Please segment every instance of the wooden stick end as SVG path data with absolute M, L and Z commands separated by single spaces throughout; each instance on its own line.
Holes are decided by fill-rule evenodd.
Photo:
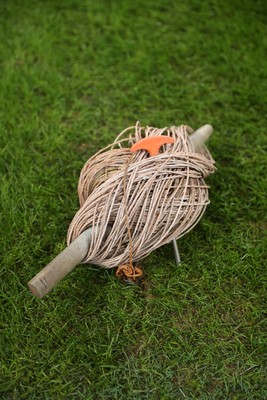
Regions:
M 37 284 L 31 281 L 29 282 L 28 283 L 28 287 L 32 294 L 38 298 L 43 298 L 45 296 L 46 292 L 44 293 Z

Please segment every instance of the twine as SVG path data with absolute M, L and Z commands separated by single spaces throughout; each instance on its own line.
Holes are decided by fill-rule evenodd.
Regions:
M 195 152 L 189 136 L 194 131 L 187 125 L 160 129 L 152 127 L 141 127 L 139 123 L 121 132 L 112 144 L 101 150 L 88 160 L 81 171 L 78 187 L 78 192 L 80 203 L 80 208 L 71 222 L 68 232 L 68 245 L 88 227 L 93 227 L 92 239 L 86 256 L 83 262 L 95 264 L 109 268 L 139 261 L 161 246 L 188 233 L 199 221 L 209 203 L 208 187 L 203 179 L 215 171 L 214 161 L 204 145 L 200 151 Z M 165 135 L 175 138 L 175 143 L 162 146 L 160 154 L 151 158 L 144 149 L 135 153 L 130 153 L 130 147 L 137 141 L 145 137 Z

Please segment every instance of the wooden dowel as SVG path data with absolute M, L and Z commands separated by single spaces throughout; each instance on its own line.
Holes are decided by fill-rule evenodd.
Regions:
M 49 293 L 52 288 L 80 263 L 81 263 L 86 256 L 92 235 L 92 227 L 86 230 L 78 237 L 44 268 L 33 278 L 28 282 L 28 286 L 31 292 L 37 297 L 42 298 Z
M 194 147 L 195 152 L 198 152 L 211 135 L 213 131 L 213 127 L 209 124 L 205 124 L 207 125 L 204 125 L 195 131 L 190 137 L 190 139 Z

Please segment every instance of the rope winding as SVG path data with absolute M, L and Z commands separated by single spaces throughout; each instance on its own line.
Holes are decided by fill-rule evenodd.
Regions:
M 92 240 L 84 263 L 90 263 L 110 268 L 133 261 L 139 261 L 159 247 L 186 234 L 197 224 L 209 203 L 208 187 L 203 179 L 215 171 L 214 161 L 204 145 L 200 152 L 196 153 L 190 140 L 190 134 L 194 131 L 187 125 L 160 129 L 152 127 L 142 127 L 138 124 L 121 132 L 112 144 L 101 150 L 88 160 L 81 171 L 78 187 L 78 192 L 80 203 L 80 208 L 71 222 L 68 232 L 68 244 L 89 227 L 93 228 Z M 163 146 L 159 155 L 152 157 L 144 150 L 134 153 L 130 153 L 130 147 L 141 138 L 158 135 L 166 135 L 174 138 L 176 143 Z

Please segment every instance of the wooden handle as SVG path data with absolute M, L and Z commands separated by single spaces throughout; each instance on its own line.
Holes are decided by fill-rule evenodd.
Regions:
M 194 147 L 195 152 L 198 152 L 204 144 L 209 138 L 213 132 L 213 127 L 209 124 L 205 124 L 207 125 L 204 125 L 195 131 L 190 137 L 190 139 Z
M 42 298 L 49 293 L 52 288 L 80 263 L 81 263 L 87 254 L 92 235 L 92 227 L 86 230 L 79 236 L 66 248 L 54 259 L 33 278 L 28 282 L 28 286 L 31 292 L 38 298 Z

